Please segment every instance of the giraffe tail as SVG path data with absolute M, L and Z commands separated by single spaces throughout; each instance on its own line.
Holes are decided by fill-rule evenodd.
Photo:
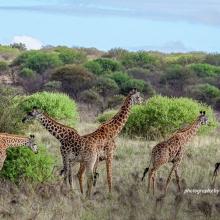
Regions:
M 145 168 L 142 179 L 141 180 L 143 181 L 149 169 L 151 164 L 152 158 L 150 160 L 149 166 Z
M 142 181 L 143 181 L 149 169 L 149 167 L 148 167 L 146 168 L 145 169 L 143 174 Z
M 215 165 L 215 169 L 213 173 L 212 181 L 214 181 L 215 177 L 217 176 L 218 170 L 220 167 L 220 163 L 216 163 Z

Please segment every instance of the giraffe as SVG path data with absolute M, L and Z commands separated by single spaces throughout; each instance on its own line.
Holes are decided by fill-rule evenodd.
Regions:
M 93 174 L 94 168 L 97 167 L 98 159 L 101 158 L 106 161 L 107 178 L 109 190 L 111 194 L 112 182 L 112 160 L 115 147 L 115 143 L 114 140 L 120 132 L 124 126 L 129 116 L 131 107 L 134 104 L 140 104 L 142 101 L 140 94 L 136 89 L 133 89 L 128 95 L 125 100 L 118 113 L 110 120 L 106 122 L 99 126 L 97 130 L 89 134 L 81 136 L 81 138 L 76 141 L 72 143 L 72 146 L 77 146 L 78 150 L 77 152 L 72 150 L 70 145 L 66 152 L 66 157 L 69 161 L 68 169 L 71 169 L 77 162 L 81 162 L 82 166 L 79 172 L 79 178 L 82 182 L 82 176 L 85 170 L 86 171 L 87 181 L 87 188 L 86 197 L 90 197 L 94 181 Z
M 30 137 L 21 136 L 12 134 L 4 133 L 0 133 L 0 170 L 2 169 L 4 162 L 7 156 L 6 151 L 8 147 L 15 147 L 22 146 L 26 146 L 31 149 L 34 153 L 38 153 L 38 149 L 37 146 L 34 141 L 34 135 L 30 135 Z
M 68 172 L 66 171 L 71 169 L 67 169 L 68 163 L 66 159 L 66 149 L 69 144 L 74 150 L 74 148 L 72 144 L 73 140 L 77 143 L 80 137 L 79 133 L 73 128 L 62 124 L 58 122 L 40 109 L 38 109 L 35 105 L 29 113 L 28 111 L 26 115 L 22 120 L 23 123 L 30 121 L 35 120 L 39 121 L 45 129 L 47 129 L 51 135 L 53 135 L 60 143 L 60 150 L 63 162 L 63 167 L 61 171 L 60 170 L 60 175 L 64 175 L 64 183 L 67 184 L 67 175 L 71 177 L 68 178 L 70 186 L 72 186 L 72 178 L 70 173 L 66 173 Z M 83 194 L 83 189 L 82 178 L 80 177 L 80 173 L 83 168 L 83 164 L 80 164 L 80 168 L 78 173 L 77 176 L 79 180 L 80 188 L 81 193 Z M 96 178 L 98 174 L 95 172 L 97 167 L 97 165 L 94 169 L 95 174 Z M 103 157 L 98 160 L 103 160 Z
M 215 181 L 218 174 L 220 170 L 220 162 L 217 162 L 215 165 L 215 169 L 214 170 L 212 179 L 213 183 L 213 188 L 215 185 Z
M 173 171 L 175 172 L 176 181 L 177 183 L 178 191 L 180 191 L 180 186 L 179 179 L 178 168 L 181 162 L 184 152 L 184 146 L 190 141 L 193 136 L 195 136 L 198 130 L 201 125 L 205 125 L 208 123 L 208 119 L 206 115 L 205 111 L 201 111 L 200 114 L 195 121 L 193 121 L 190 125 L 185 128 L 177 130 L 169 139 L 162 142 L 153 147 L 151 155 L 150 165 L 144 171 L 142 179 L 142 182 L 145 176 L 149 169 L 148 184 L 147 192 L 151 191 L 150 190 L 151 181 L 152 179 L 153 187 L 153 193 L 154 195 L 155 183 L 156 173 L 159 168 L 163 165 L 171 161 L 173 165 L 167 179 L 166 184 L 164 190 L 164 195 L 166 194 L 167 190 Z
M 27 113 L 27 114 L 22 120 L 23 123 L 34 120 L 38 120 L 46 130 L 48 130 L 50 134 L 56 138 L 60 143 L 60 150 L 63 162 L 63 168 L 60 172 L 60 176 L 64 174 L 64 181 L 66 185 L 67 183 L 67 175 L 71 175 L 72 174 L 66 172 L 67 170 L 68 162 L 66 159 L 66 150 L 67 146 L 72 144 L 73 140 L 77 142 L 80 137 L 80 136 L 77 131 L 73 128 L 62 124 L 58 122 L 40 109 L 39 109 L 35 106 L 34 106 L 31 111 Z M 72 181 L 69 177 L 69 184 L 72 185 Z M 75 151 L 75 149 L 73 146 L 72 150 Z M 82 188 L 81 191 L 82 193 Z

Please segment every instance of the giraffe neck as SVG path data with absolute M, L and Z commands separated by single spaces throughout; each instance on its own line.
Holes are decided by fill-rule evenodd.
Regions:
M 127 121 L 128 117 L 129 117 L 130 111 L 132 104 L 132 98 L 130 94 L 125 100 L 118 113 L 109 121 L 100 126 L 100 128 L 105 127 L 108 129 L 108 135 L 112 136 L 110 137 L 115 137 L 122 129 Z
M 24 146 L 29 142 L 29 138 L 27 137 L 13 135 L 7 134 L 0 134 L 1 141 L 2 139 L 3 141 L 7 147 L 13 147 Z
M 184 143 L 188 142 L 191 138 L 195 136 L 198 130 L 201 125 L 201 123 L 199 119 L 198 119 L 190 125 L 184 129 L 181 130 L 176 133 L 179 134 L 183 137 L 182 139 Z
M 70 131 L 71 129 L 71 133 L 74 137 L 74 135 L 78 136 L 78 135 L 77 131 L 73 128 L 70 128 L 57 122 L 51 118 L 47 115 L 43 113 L 38 119 L 43 126 L 56 138 L 61 141 L 61 140 L 65 139 L 64 138 Z

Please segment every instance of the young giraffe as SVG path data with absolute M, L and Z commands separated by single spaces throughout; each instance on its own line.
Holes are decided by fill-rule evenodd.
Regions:
M 30 137 L 21 136 L 17 135 L 4 133 L 0 133 L 0 170 L 2 169 L 4 162 L 7 156 L 6 151 L 8 147 L 15 147 L 22 146 L 26 146 L 32 150 L 33 152 L 37 153 L 38 151 L 37 145 L 35 144 L 34 139 L 34 135 L 30 135 Z
M 162 142 L 153 147 L 152 152 L 150 163 L 151 167 L 149 172 L 148 181 L 148 185 L 147 192 L 151 191 L 150 190 L 151 181 L 152 179 L 153 187 L 153 193 L 154 195 L 155 183 L 156 173 L 159 168 L 163 165 L 169 162 L 172 162 L 173 164 L 172 168 L 167 179 L 167 180 L 165 188 L 165 194 L 166 194 L 168 186 L 169 183 L 173 172 L 174 170 L 175 173 L 178 189 L 180 192 L 180 185 L 179 181 L 178 168 L 181 162 L 184 152 L 184 145 L 194 136 L 195 136 L 200 126 L 203 125 L 207 124 L 208 120 L 208 119 L 205 114 L 205 111 L 201 112 L 200 113 L 200 114 L 196 120 L 191 124 L 185 128 L 177 130 L 169 139 Z M 150 167 L 146 168 L 143 175 L 142 180 L 142 182 L 144 178 L 149 169 L 149 168 Z
M 86 196 L 90 197 L 94 179 L 93 178 L 93 169 L 97 166 L 98 160 L 96 159 L 102 158 L 106 160 L 107 175 L 107 179 L 109 188 L 109 192 L 111 192 L 112 184 L 112 164 L 113 152 L 115 148 L 114 140 L 120 132 L 124 126 L 127 120 L 130 113 L 131 106 L 134 104 L 140 104 L 142 100 L 139 92 L 135 89 L 133 89 L 126 98 L 119 112 L 109 121 L 99 126 L 97 130 L 92 133 L 82 136 L 78 140 L 73 140 L 72 145 L 77 147 L 77 151 L 72 150 L 71 146 L 69 146 L 66 152 L 66 157 L 70 164 L 66 169 L 71 169 L 77 162 L 81 162 L 81 168 L 79 172 L 79 178 L 82 182 L 82 176 L 84 171 L 86 170 L 87 182 L 87 191 Z M 72 173 L 71 170 L 67 172 Z M 69 178 L 73 178 L 70 175 Z
M 213 186 L 215 186 L 215 181 L 218 174 L 220 170 L 220 164 L 218 161 L 215 165 L 215 169 L 214 169 L 212 181 L 213 181 Z
M 52 135 L 60 142 L 60 150 L 63 162 L 63 168 L 60 173 L 61 175 L 64 174 L 64 181 L 66 185 L 67 183 L 67 175 L 70 177 L 68 178 L 70 186 L 72 186 L 72 179 L 71 172 L 70 174 L 71 169 L 67 169 L 68 163 L 67 159 L 66 158 L 66 150 L 67 146 L 72 146 L 72 148 L 73 152 L 75 148 L 72 144 L 73 140 L 77 143 L 80 136 L 76 130 L 75 129 L 62 124 L 56 121 L 47 114 L 45 113 L 41 110 L 36 107 L 33 107 L 31 111 L 27 113 L 27 114 L 22 120 L 24 123 L 28 121 L 35 120 L 35 119 L 39 121 L 49 132 Z M 80 164 L 80 168 L 78 173 L 77 175 L 79 179 L 81 193 L 83 193 L 82 182 L 82 177 L 80 180 L 79 175 L 84 165 Z M 102 161 L 102 158 L 98 159 Z M 96 167 L 93 169 L 96 170 Z M 69 170 L 68 174 L 67 170 Z

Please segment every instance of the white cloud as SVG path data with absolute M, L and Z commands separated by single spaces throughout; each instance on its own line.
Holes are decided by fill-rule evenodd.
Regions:
M 37 50 L 42 48 L 43 44 L 40 40 L 37 39 L 30 36 L 22 35 L 20 36 L 14 36 L 12 42 L 13 43 L 22 43 L 26 45 L 26 47 L 28 50 L 33 49 Z

